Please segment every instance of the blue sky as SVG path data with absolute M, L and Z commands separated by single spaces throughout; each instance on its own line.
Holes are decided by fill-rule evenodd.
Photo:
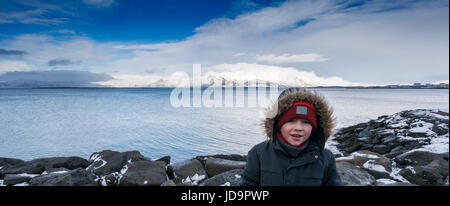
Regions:
M 156 80 L 178 81 L 184 73 L 191 75 L 193 63 L 202 64 L 202 71 L 213 76 L 242 80 L 261 79 L 269 81 L 296 83 L 310 85 L 316 82 L 325 85 L 394 84 L 418 82 L 432 82 L 448 80 L 449 57 L 449 12 L 448 1 L 440 0 L 365 1 L 323 0 L 312 1 L 296 0 L 279 1 L 259 0 L 188 0 L 154 0 L 150 1 L 92 0 L 58 1 L 26 0 L 0 1 L 0 75 L 10 71 L 32 72 L 59 70 L 72 70 L 106 74 L 116 79 L 104 84 L 116 86 L 144 86 Z

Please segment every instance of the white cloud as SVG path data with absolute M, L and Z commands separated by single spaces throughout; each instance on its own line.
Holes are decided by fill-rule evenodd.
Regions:
M 13 61 L 9 60 L 7 61 L 0 61 L 0 75 L 7 72 L 14 71 L 32 71 L 37 70 L 25 62 L 21 61 Z
M 294 77 L 303 76 L 305 84 L 315 84 L 316 80 L 320 84 L 346 85 L 361 82 L 369 84 L 395 84 L 401 82 L 423 82 L 440 80 L 442 76 L 448 76 L 449 58 L 448 1 L 392 2 L 369 1 L 358 7 L 344 9 L 349 3 L 337 4 L 333 1 L 320 0 L 318 1 L 288 1 L 277 7 L 270 7 L 240 15 L 232 19 L 225 18 L 215 19 L 195 29 L 195 34 L 182 41 L 147 44 L 129 44 L 125 42 L 97 42 L 88 38 L 72 36 L 68 39 L 56 39 L 50 36 L 40 35 L 22 35 L 11 41 L 0 41 L 1 48 L 27 51 L 27 62 L 37 68 L 43 67 L 52 59 L 67 59 L 83 62 L 79 65 L 74 65 L 71 69 L 88 69 L 93 72 L 105 72 L 111 74 L 124 84 L 135 81 L 137 85 L 142 85 L 159 78 L 166 78 L 177 72 L 191 73 L 193 63 L 202 64 L 205 72 L 228 65 L 242 70 L 216 71 L 216 75 L 243 76 L 250 79 L 254 75 L 272 74 L 264 64 L 270 64 L 276 70 L 288 75 L 278 80 L 289 82 L 296 82 Z M 258 74 L 254 69 L 254 66 L 266 72 Z
M 265 62 L 282 64 L 285 63 L 289 63 L 310 62 L 321 62 L 329 60 L 325 58 L 318 54 L 301 54 L 293 55 L 289 54 L 275 55 L 272 54 L 264 55 L 257 56 L 256 59 L 259 62 Z

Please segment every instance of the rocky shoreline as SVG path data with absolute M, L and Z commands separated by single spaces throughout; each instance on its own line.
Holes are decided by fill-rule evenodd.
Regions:
M 340 129 L 334 136 L 333 140 L 337 142 L 336 146 L 341 153 L 336 155 L 337 168 L 345 185 L 353 186 L 412 186 L 416 185 L 437 186 L 449 186 L 449 115 L 445 112 L 434 110 L 410 110 L 387 116 L 382 116 L 375 120 Z M 93 153 L 88 160 L 78 157 L 65 157 L 43 158 L 27 161 L 9 158 L 0 158 L 0 186 L 34 186 L 235 186 L 239 185 L 246 160 L 246 155 L 221 155 L 199 156 L 177 163 L 171 164 L 169 155 L 153 160 L 144 156 L 137 151 L 120 152 L 108 150 Z

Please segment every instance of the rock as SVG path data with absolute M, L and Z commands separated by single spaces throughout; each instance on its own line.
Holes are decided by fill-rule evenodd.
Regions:
M 417 186 L 419 185 L 411 184 L 412 183 L 397 182 L 393 180 L 387 179 L 377 179 L 375 186 Z
M 357 140 L 358 142 L 369 143 L 371 142 L 371 138 L 369 137 L 361 137 L 357 138 Z
M 50 168 L 46 170 L 41 174 L 43 175 L 53 173 L 64 173 L 70 171 L 69 169 L 63 168 Z
M 337 162 L 336 165 L 339 174 L 344 185 L 345 186 L 367 186 L 374 185 L 375 181 L 375 178 L 366 171 L 357 167 L 353 165 L 348 162 L 342 161 L 344 162 Z
M 230 186 L 240 186 L 241 184 L 242 178 L 241 176 L 244 170 L 242 169 L 235 169 L 217 175 L 204 181 L 199 185 L 202 186 L 218 186 L 225 185 L 228 181 L 229 185 Z
M 374 145 L 372 144 L 361 144 L 359 149 L 362 150 L 369 150 L 369 151 L 373 149 Z
M 349 147 L 342 149 L 346 152 L 351 153 L 360 149 L 361 146 L 358 144 L 354 144 Z
M 370 127 L 368 127 L 366 128 L 358 134 L 358 137 L 369 137 L 373 136 L 373 133 L 371 132 L 372 128 Z
M 157 161 L 161 161 L 165 162 L 165 165 L 169 165 L 170 163 L 171 157 L 169 156 L 165 156 L 163 157 L 162 157 L 156 160 Z
M 391 135 L 387 137 L 382 140 L 383 144 L 386 144 L 396 142 L 394 141 L 398 138 L 396 136 L 392 135 Z
M 80 168 L 64 173 L 52 173 L 35 177 L 29 181 L 29 185 L 32 186 L 98 186 L 98 185 L 94 180 L 92 176 L 87 173 L 85 169 L 81 168 Z
M 6 174 L 4 178 L 4 180 L 3 184 L 6 185 L 14 185 L 19 183 L 28 182 L 34 177 L 38 175 L 20 174 Z
M 436 133 L 437 135 L 441 136 L 446 134 L 450 132 L 449 131 L 448 124 L 437 124 L 439 125 L 434 125 L 432 129 L 432 131 Z
M 405 148 L 402 146 L 398 146 L 396 147 L 390 151 L 390 153 L 385 155 L 385 157 L 389 158 L 393 158 L 399 155 L 403 154 L 407 151 L 406 148 Z
M 401 166 L 406 167 L 401 170 L 399 174 L 409 181 L 415 184 L 422 185 L 433 185 L 433 186 L 445 184 L 445 179 L 449 173 L 449 165 L 447 160 L 443 159 L 441 155 L 428 152 L 424 151 L 415 151 L 400 155 L 395 158 L 395 162 Z
M 0 179 L 6 174 L 20 174 L 24 173 L 29 174 L 39 174 L 43 173 L 46 169 L 55 168 L 63 168 L 72 169 L 81 168 L 85 168 L 89 165 L 88 161 L 80 157 L 55 157 L 51 158 L 42 158 L 29 161 L 16 164 L 17 165 L 8 166 L 4 168 L 0 171 Z
M 122 186 L 158 186 L 165 182 L 167 179 L 165 165 L 165 163 L 161 161 L 143 161 L 141 160 L 127 164 L 128 168 L 121 179 L 119 185 Z
M 198 156 L 194 158 L 198 160 L 205 166 L 206 165 L 206 161 L 207 159 L 212 157 L 213 158 L 223 159 L 235 161 L 247 161 L 247 157 L 246 155 L 232 154 L 228 155 L 222 154 L 218 154 L 216 155 L 202 156 Z
M 441 156 L 441 155 L 425 151 L 416 151 L 412 152 L 408 152 L 398 156 L 393 160 L 400 165 L 405 166 L 410 165 L 415 166 L 420 165 L 418 166 L 422 166 L 426 165 L 435 160 L 441 160 L 445 162 L 446 162 Z
M 138 151 L 120 152 L 108 150 L 103 150 L 105 151 L 97 152 L 92 154 L 89 160 L 91 164 L 86 168 L 87 171 L 95 174 L 99 176 L 103 176 L 108 175 L 115 172 L 119 172 L 123 167 L 127 163 L 134 161 L 145 160 L 149 160 L 141 155 Z
M 172 180 L 168 180 L 166 181 L 159 186 L 176 186 L 176 185 Z
M 24 163 L 25 161 L 18 159 L 10 158 L 6 158 L 0 157 L 0 167 L 12 166 Z
M 385 154 L 390 152 L 390 148 L 388 146 L 384 145 L 380 144 L 382 145 L 377 145 L 373 146 L 372 152 L 373 151 L 380 154 Z
M 206 171 L 204 170 L 203 166 L 199 160 L 195 159 L 189 159 L 191 160 L 187 160 L 172 165 L 173 170 L 174 174 L 175 177 L 174 182 L 178 184 L 183 182 L 190 181 L 195 185 L 195 183 L 199 183 L 201 180 L 206 179 L 207 175 Z M 191 179 L 195 177 L 199 177 L 194 180 Z
M 337 162 L 343 162 L 341 161 L 347 162 L 353 165 L 363 169 L 370 173 L 370 174 L 376 178 L 387 178 L 390 176 L 390 172 L 392 172 L 392 166 L 391 161 L 387 158 L 377 153 L 372 152 L 363 150 L 362 151 L 358 151 L 351 154 L 350 156 L 336 159 Z
M 424 130 L 420 130 L 416 128 L 413 128 L 409 130 L 408 131 L 407 135 L 415 138 L 418 138 L 427 137 L 428 135 L 426 131 Z
M 223 159 L 215 158 L 211 157 L 206 160 L 205 168 L 208 175 L 208 177 L 212 177 L 216 175 L 230 170 L 237 169 L 242 169 L 245 167 L 246 163 L 245 161 L 236 161 Z
M 445 181 L 439 173 L 435 170 L 428 167 L 418 166 L 414 166 L 416 167 L 408 167 L 404 169 L 401 170 L 399 174 L 412 183 L 417 184 L 423 186 L 441 186 L 445 185 Z
M 395 134 L 394 130 L 390 129 L 384 129 L 382 130 L 381 130 L 377 132 L 376 131 L 376 136 L 377 136 L 381 139 L 382 139 L 389 136 L 395 136 Z

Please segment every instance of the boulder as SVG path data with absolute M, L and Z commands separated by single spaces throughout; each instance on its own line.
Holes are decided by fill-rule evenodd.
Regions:
M 414 166 L 416 167 L 408 167 L 401 170 L 399 174 L 412 183 L 417 184 L 423 186 L 441 186 L 445 185 L 445 180 L 439 173 L 436 169 L 428 167 L 418 166 Z
M 240 186 L 242 181 L 242 177 L 241 176 L 244 170 L 242 169 L 235 169 L 217 175 L 202 182 L 200 185 L 201 186 Z
M 165 163 L 165 165 L 169 165 L 170 163 L 171 157 L 169 156 L 165 156 L 163 157 L 162 157 L 156 160 L 157 161 L 161 161 Z
M 103 150 L 105 151 L 97 152 L 92 154 L 89 160 L 91 164 L 86 168 L 87 171 L 99 176 L 103 176 L 108 175 L 115 172 L 119 172 L 123 167 L 127 163 L 134 161 L 145 160 L 149 160 L 141 155 L 138 151 L 120 152 L 108 150 Z
M 377 179 L 375 186 L 419 186 L 411 183 L 398 182 L 390 179 L 389 179 Z
M 420 185 L 427 185 L 431 186 L 441 185 L 441 186 L 445 184 L 445 180 L 448 176 L 449 172 L 449 166 L 448 161 L 442 158 L 442 155 L 428 152 L 424 151 L 415 151 L 400 155 L 395 158 L 395 161 L 399 166 L 404 167 L 399 174 L 412 183 Z
M 390 172 L 392 172 L 392 165 L 391 161 L 387 158 L 377 153 L 372 152 L 370 151 L 362 150 L 352 153 L 350 156 L 336 159 L 337 162 L 347 162 L 359 168 L 365 169 L 369 173 L 376 178 L 386 178 L 390 176 Z
M 396 141 L 397 137 L 393 135 L 391 135 L 387 137 L 382 140 L 383 144 L 385 144 L 392 143 Z
M 394 130 L 390 129 L 384 129 L 376 132 L 376 136 L 377 136 L 381 139 L 382 139 L 389 136 L 395 136 L 395 134 Z
M 70 171 L 69 169 L 63 168 L 50 168 L 46 170 L 41 174 L 43 175 L 53 173 L 64 173 Z
M 216 175 L 230 170 L 237 169 L 242 169 L 245 167 L 246 163 L 245 161 L 236 161 L 223 159 L 215 158 L 211 157 L 206 160 L 205 168 L 208 175 L 208 177 L 212 177 Z
M 128 167 L 120 181 L 119 186 L 158 186 L 167 181 L 167 177 L 165 167 L 165 163 L 162 161 L 138 161 L 127 164 Z
M 407 151 L 406 148 L 405 148 L 402 146 L 399 146 L 395 147 L 395 148 L 391 150 L 389 154 L 385 154 L 385 157 L 390 158 L 394 158 L 399 155 L 403 154 Z
M 372 151 L 373 151 L 380 154 L 385 154 L 390 152 L 390 148 L 386 145 L 381 144 L 373 146 Z
M 176 186 L 176 184 L 172 181 L 174 180 L 168 180 L 166 181 L 159 186 Z
M 32 186 L 97 186 L 99 185 L 95 182 L 93 177 L 87 173 L 85 169 L 81 168 L 80 168 L 64 173 L 52 173 L 35 177 L 29 181 L 29 185 Z
M 14 185 L 19 183 L 28 182 L 34 177 L 38 175 L 22 174 L 6 174 L 4 178 L 4 180 L 3 184 L 6 185 Z
M 199 156 L 195 157 L 195 159 L 199 160 L 205 167 L 206 163 L 206 160 L 209 158 L 214 158 L 230 160 L 235 161 L 247 161 L 247 157 L 246 155 L 232 154 L 228 155 L 222 154 L 215 154 L 217 155 Z
M 342 181 L 345 186 L 367 186 L 374 185 L 375 181 L 376 181 L 375 178 L 366 171 L 351 164 L 351 163 L 343 161 L 344 162 L 337 162 L 336 165 L 337 169 Z
M 402 166 L 412 165 L 413 166 L 418 166 L 416 165 L 422 166 L 426 165 L 435 160 L 441 160 L 447 162 L 443 159 L 441 155 L 425 151 L 414 151 L 412 152 L 404 153 L 404 154 L 397 156 L 394 160 L 396 163 Z
M 0 167 L 3 167 L 16 165 L 26 162 L 25 161 L 18 159 L 10 158 L 6 158 L 0 157 Z
M 63 168 L 72 169 L 81 168 L 85 168 L 89 165 L 88 161 L 80 157 L 55 157 L 51 158 L 42 158 L 29 161 L 16 164 L 17 165 L 8 166 L 4 168 L 0 171 L 0 179 L 6 174 L 20 174 L 24 173 L 29 174 L 39 174 L 43 173 L 46 169 L 55 168 Z
M 174 181 L 176 184 L 184 182 L 192 182 L 194 185 L 207 178 L 207 174 L 200 161 L 194 158 L 194 159 L 185 160 L 185 161 L 173 164 L 172 166 L 174 175 Z
M 366 128 L 358 134 L 358 137 L 369 137 L 373 136 L 373 133 L 371 132 L 372 128 L 370 127 L 368 127 Z

